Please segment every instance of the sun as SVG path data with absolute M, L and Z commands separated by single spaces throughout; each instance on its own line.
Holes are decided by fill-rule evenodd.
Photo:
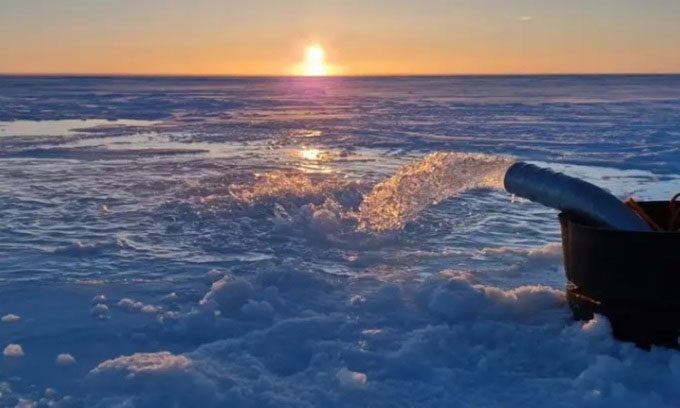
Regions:
M 328 75 L 329 70 L 325 60 L 325 51 L 321 45 L 312 45 L 305 48 L 305 60 L 303 66 L 303 75 L 308 76 L 323 76 Z
M 345 68 L 334 63 L 329 63 L 326 58 L 327 54 L 326 51 L 322 45 L 318 43 L 308 43 L 305 47 L 302 61 L 290 67 L 290 74 L 296 76 L 319 77 L 341 75 Z

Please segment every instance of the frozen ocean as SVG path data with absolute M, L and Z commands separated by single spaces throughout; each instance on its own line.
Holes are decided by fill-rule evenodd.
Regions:
M 645 351 L 612 338 L 606 317 L 575 323 L 564 298 L 565 281 L 556 211 L 511 196 L 501 188 L 500 180 L 509 163 L 520 159 L 563 171 L 603 186 L 621 198 L 667 199 L 680 190 L 680 76 L 519 76 L 513 77 L 325 78 L 0 77 L 0 350 L 0 406 L 42 407 L 680 407 L 680 353 L 660 347 Z

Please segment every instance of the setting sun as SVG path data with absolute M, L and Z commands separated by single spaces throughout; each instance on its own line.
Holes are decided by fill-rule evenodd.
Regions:
M 328 68 L 325 62 L 325 52 L 323 48 L 319 45 L 313 45 L 307 47 L 305 51 L 305 59 L 304 64 L 303 75 L 308 76 L 323 76 L 328 75 Z

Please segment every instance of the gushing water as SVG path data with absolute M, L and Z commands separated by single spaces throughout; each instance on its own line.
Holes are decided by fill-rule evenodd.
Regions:
M 229 190 L 230 196 L 239 202 L 253 204 L 274 200 L 278 206 L 298 207 L 309 204 L 314 209 L 322 209 L 334 212 L 337 218 L 352 221 L 360 232 L 384 232 L 403 228 L 405 224 L 416 219 L 423 211 L 447 198 L 473 188 L 500 188 L 504 174 L 513 161 L 507 157 L 479 154 L 448 152 L 436 152 L 403 166 L 392 176 L 376 185 L 369 191 L 364 185 L 331 175 L 325 175 L 321 178 L 300 172 L 285 172 L 277 171 L 258 175 L 252 186 L 232 186 Z
M 274 201 L 278 204 L 288 203 L 294 206 L 309 204 L 320 204 L 328 200 L 335 201 L 348 208 L 356 208 L 367 188 L 358 182 L 351 181 L 333 174 L 316 175 L 298 171 L 274 171 L 256 175 L 253 185 L 233 185 L 228 188 L 229 197 L 241 203 L 254 204 Z
M 420 160 L 415 161 L 401 168 L 391 177 L 375 186 L 369 194 L 365 196 L 358 213 L 359 230 L 384 231 L 400 229 L 408 222 L 413 220 L 426 208 L 454 195 L 473 188 L 501 188 L 504 174 L 513 161 L 506 157 L 490 155 L 450 152 L 435 152 Z

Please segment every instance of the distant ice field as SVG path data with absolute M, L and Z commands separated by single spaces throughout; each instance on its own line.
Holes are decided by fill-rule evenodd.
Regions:
M 680 406 L 680 354 L 666 349 L 641 350 L 613 339 L 603 316 L 586 323 L 572 321 L 563 293 L 565 283 L 556 211 L 512 197 L 500 188 L 503 170 L 515 160 L 525 160 L 589 180 L 623 197 L 664 200 L 680 190 L 680 76 L 585 76 L 342 78 L 0 77 L 0 350 L 0 406 L 189 407 L 255 407 Z

